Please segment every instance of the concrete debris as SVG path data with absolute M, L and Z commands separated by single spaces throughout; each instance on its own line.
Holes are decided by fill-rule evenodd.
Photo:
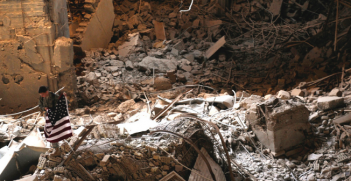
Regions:
M 151 71 L 155 70 L 155 72 L 160 73 L 165 73 L 168 71 L 176 70 L 177 69 L 177 65 L 178 63 L 174 60 L 164 59 L 160 59 L 153 57 L 148 57 L 150 56 L 146 57 L 138 64 L 140 69 L 144 71 L 148 70 Z
M 283 0 L 273 0 L 273 1 L 270 6 L 269 9 L 269 10 L 273 15 L 274 16 L 279 15 L 281 10 L 281 5 L 282 7 Z
M 334 9 L 322 0 L 301 2 L 276 0 L 216 2 L 201 0 L 186 13 L 178 13 L 177 2 L 110 0 L 64 1 L 60 0 L 53 2 L 25 2 L 26 8 L 18 9 L 20 1 L 0 1 L 0 65 L 0 91 L 0 114 L 35 107 L 36 87 L 47 85 L 53 90 L 65 86 L 79 107 L 70 111 L 74 137 L 59 143 L 62 156 L 52 157 L 42 134 L 46 121 L 35 114 L 26 116 L 24 114 L 0 116 L 0 140 L 3 146 L 0 150 L 0 180 L 14 180 L 22 176 L 22 180 L 53 180 L 57 181 L 104 180 L 201 180 L 212 178 L 207 166 L 194 148 L 201 148 L 217 180 L 225 180 L 233 174 L 239 180 L 350 180 L 350 133 L 351 79 L 348 58 L 350 25 L 347 18 L 339 19 L 334 23 L 324 23 Z M 345 0 L 340 0 L 340 17 L 349 17 L 351 13 Z M 336 32 L 335 36 L 324 36 L 326 32 Z M 23 94 L 22 99 L 12 99 Z
M 160 180 L 161 181 L 172 181 L 170 180 L 175 181 L 185 181 L 181 176 L 176 173 L 176 172 L 173 171 L 167 175 Z
M 120 57 L 125 57 L 130 54 L 137 50 L 138 45 L 139 46 L 142 47 L 142 46 L 139 33 L 134 33 L 136 34 L 130 34 L 128 35 L 129 39 L 129 41 L 123 43 L 122 45 L 118 46 L 118 49 Z
M 340 97 L 319 97 L 317 100 L 317 104 L 319 109 L 324 110 L 328 110 L 337 108 L 345 106 L 344 105 L 344 98 Z
M 251 106 L 247 113 L 248 115 L 247 117 L 254 131 L 258 138 L 264 145 L 270 149 L 275 152 L 280 152 L 278 151 L 289 149 L 297 145 L 304 143 L 305 137 L 304 132 L 309 130 L 310 126 L 308 120 L 309 116 L 309 112 L 303 104 L 298 102 L 294 102 L 290 100 L 286 102 L 276 98 L 272 98 L 268 100 L 256 106 L 258 107 Z M 266 107 L 274 105 L 274 109 L 269 109 Z M 288 139 L 289 142 L 283 141 Z
M 195 163 L 194 168 L 200 173 L 195 173 L 195 170 L 193 170 L 191 174 L 190 173 L 189 181 L 202 180 L 207 179 L 211 179 L 211 176 L 207 166 L 203 158 L 199 156 L 198 157 Z M 218 164 L 211 158 L 204 148 L 202 148 L 201 151 L 204 155 L 208 161 L 212 170 L 213 170 L 216 180 L 221 181 L 225 181 L 226 179 L 224 174 L 222 170 Z

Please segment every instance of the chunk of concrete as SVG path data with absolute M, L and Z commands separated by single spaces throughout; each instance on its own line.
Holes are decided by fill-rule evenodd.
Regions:
M 319 97 L 317 100 L 317 104 L 318 108 L 322 110 L 326 110 L 338 108 L 344 106 L 344 98 L 340 97 Z
M 89 72 L 89 73 L 86 77 L 86 81 L 91 84 L 93 83 L 93 81 L 97 79 L 97 77 L 95 73 L 93 72 Z
M 204 180 L 203 177 L 210 178 L 211 178 L 211 175 L 206 164 L 205 163 L 204 159 L 199 155 L 195 162 L 194 169 L 198 170 L 198 173 L 199 171 L 201 175 L 200 175 L 194 171 L 192 171 L 189 177 L 188 181 L 191 181 Z M 224 173 L 222 169 L 211 157 L 206 151 L 205 148 L 202 148 L 201 151 L 206 158 L 209 163 L 211 168 L 212 168 L 214 176 L 215 176 L 216 180 L 221 181 L 227 180 L 226 179 Z
M 335 88 L 327 95 L 331 96 L 335 96 L 340 97 L 342 96 L 342 92 L 339 90 L 341 89 Z
M 140 35 L 139 33 L 133 33 L 135 34 L 130 34 L 128 35 L 129 39 L 129 41 L 124 42 L 122 45 L 118 46 L 119 56 L 122 57 L 126 57 L 135 50 L 136 47 L 141 44 Z
M 126 69 L 129 70 L 133 70 L 134 68 L 133 63 L 129 60 L 127 61 L 126 62 Z
M 156 73 L 157 72 L 162 73 L 166 73 L 167 71 L 176 70 L 178 62 L 175 60 L 165 59 L 161 59 L 153 57 L 147 56 L 139 63 L 139 69 L 146 71 L 147 69 L 152 70 L 154 69 Z
M 275 16 L 279 14 L 280 14 L 282 4 L 283 0 L 273 0 L 273 1 L 270 6 L 269 9 L 270 13 L 271 11 L 274 17 Z
M 291 93 L 292 96 L 299 96 L 304 97 L 305 95 L 305 93 L 300 89 L 293 89 Z
M 124 113 L 128 111 L 135 103 L 136 102 L 132 99 L 128 100 L 120 104 L 117 108 L 117 112 Z
M 124 62 L 122 61 L 116 60 L 113 60 L 109 61 L 109 62 L 111 66 L 124 67 Z
M 269 117 L 267 121 L 259 109 L 255 108 L 254 107 L 248 110 L 246 118 L 248 119 L 258 139 L 268 148 L 274 152 L 278 152 L 282 150 L 286 150 L 303 143 L 305 139 L 305 135 L 304 132 L 310 130 L 310 125 L 308 121 L 309 117 L 309 112 L 307 108 L 302 103 L 291 101 L 293 100 L 285 101 L 280 99 L 272 98 L 259 105 L 264 111 L 267 110 L 269 111 L 264 114 Z M 272 104 L 281 106 L 271 108 Z
M 252 104 L 258 104 L 263 102 L 264 100 L 265 99 L 260 96 L 255 95 L 251 95 L 250 97 L 245 99 L 240 103 L 240 107 L 242 107 L 246 109 L 249 109 L 250 108 Z
M 345 115 L 344 115 L 340 117 L 333 120 L 333 123 L 342 124 L 350 123 L 351 121 L 351 114 L 347 114 Z
M 290 99 L 290 97 L 291 97 L 289 92 L 281 90 L 280 90 L 277 95 L 277 97 L 281 99 L 286 100 Z

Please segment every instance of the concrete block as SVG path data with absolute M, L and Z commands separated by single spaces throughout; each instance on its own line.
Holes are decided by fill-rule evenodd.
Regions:
M 340 97 L 319 97 L 317 100 L 317 105 L 319 109 L 324 110 L 334 109 L 340 107 L 344 106 L 344 98 Z
M 291 93 L 292 96 L 299 96 L 304 97 L 305 95 L 305 93 L 300 89 L 293 89 Z
M 289 92 L 281 90 L 280 90 L 277 95 L 277 97 L 281 99 L 286 100 L 290 99 L 290 97 L 291 97 Z
M 261 142 L 263 144 L 273 152 L 279 153 L 283 150 L 286 150 L 302 143 L 303 143 L 305 138 L 304 131 L 309 131 L 310 125 L 308 121 L 309 117 L 309 111 L 302 103 L 298 102 L 293 102 L 292 100 L 286 101 L 279 99 L 272 98 L 259 105 L 264 110 L 270 110 L 264 113 L 269 117 L 267 121 L 265 118 L 258 120 L 257 118 L 264 117 L 259 110 L 253 108 L 248 110 L 247 117 L 257 137 Z M 270 108 L 266 109 L 265 107 L 273 105 L 281 105 L 278 107 Z
M 345 115 L 340 117 L 333 120 L 333 123 L 342 124 L 350 123 L 351 121 L 351 114 L 347 114 Z
M 335 96 L 340 97 L 342 96 L 342 92 L 337 88 L 335 88 L 327 95 L 331 96 Z
M 118 46 L 118 49 L 120 58 L 126 57 L 129 56 L 130 53 L 132 53 L 136 46 L 140 45 L 141 44 L 140 35 L 139 33 L 133 33 L 135 34 L 130 34 L 128 35 L 129 39 L 129 41 L 124 42 L 122 45 Z
M 165 73 L 168 71 L 172 70 L 176 70 L 178 62 L 176 60 L 162 59 L 157 58 L 147 56 L 149 57 L 145 57 L 139 64 L 139 69 L 146 71 L 148 69 L 152 71 L 154 68 L 155 72 L 156 73 Z
M 111 155 L 105 155 L 101 161 L 100 162 L 100 166 L 106 166 L 108 162 Z

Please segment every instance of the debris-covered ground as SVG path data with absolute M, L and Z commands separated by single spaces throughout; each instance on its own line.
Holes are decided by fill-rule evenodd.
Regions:
M 230 181 L 231 175 L 237 180 L 247 179 L 256 180 L 346 180 L 349 176 L 349 132 L 351 119 L 347 113 L 350 100 L 345 94 L 349 91 L 341 91 L 337 87 L 330 92 L 295 89 L 289 92 L 281 90 L 277 95 L 267 95 L 263 97 L 239 92 L 234 96 L 223 94 L 217 94 L 215 90 L 208 87 L 194 86 L 190 88 L 182 87 L 182 92 L 173 100 L 162 97 L 147 97 L 127 100 L 118 106 L 112 105 L 101 105 L 95 113 L 91 115 L 89 107 L 71 111 L 71 118 L 75 136 L 66 142 L 61 143 L 62 157 L 53 157 L 49 155 L 50 150 L 40 155 L 38 166 L 33 165 L 28 173 L 35 172 L 35 176 L 40 180 L 161 180 L 169 174 L 173 177 L 180 177 L 186 180 L 200 179 L 205 180 L 211 180 L 211 174 L 205 164 L 197 164 L 200 150 L 207 158 L 216 180 L 226 179 Z M 19 136 L 29 132 L 33 126 L 29 123 L 37 123 L 39 130 L 43 128 L 44 120 L 34 121 L 38 115 L 32 115 L 25 118 L 2 118 L 4 131 L 4 138 Z M 17 144 L 12 143 L 8 149 L 14 148 Z M 228 156 L 232 171 L 228 166 Z M 16 124 L 15 129 L 9 129 Z M 6 150 L 2 156 L 6 157 Z M 25 142 L 29 145 L 34 144 Z
M 60 144 L 62 155 L 54 158 L 43 134 L 45 121 L 40 112 L 0 117 L 0 136 L 2 143 L 0 151 L 0 180 L 12 180 L 16 179 L 65 181 L 92 180 L 272 180 L 334 181 L 351 179 L 350 168 L 351 118 L 350 114 L 351 83 L 349 55 L 350 21 L 351 10 L 349 3 L 343 0 L 331 1 L 282 1 L 278 0 L 238 1 L 229 4 L 227 12 L 217 1 L 195 2 L 189 12 L 178 12 L 189 6 L 189 2 L 157 1 L 143 1 L 115 0 L 114 5 L 115 19 L 112 31 L 114 35 L 108 47 L 76 52 L 77 90 L 78 108 L 69 110 L 74 136 Z M 71 2 L 70 21 L 79 27 L 73 37 L 76 48 L 81 45 L 86 29 L 98 5 L 99 1 Z M 335 6 L 339 9 L 336 19 Z

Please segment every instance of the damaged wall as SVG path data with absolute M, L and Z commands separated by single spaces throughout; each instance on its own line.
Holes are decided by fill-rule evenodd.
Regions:
M 37 101 L 38 95 L 37 91 L 39 86 L 44 85 L 49 86 L 51 91 L 55 91 L 59 89 L 58 80 L 71 74 L 70 69 L 73 69 L 73 41 L 65 37 L 69 37 L 68 21 L 66 1 L 60 1 L 48 2 L 39 0 L 33 1 L 0 1 L 0 60 L 1 66 L 0 73 L 1 77 L 0 86 L 0 98 L 3 98 L 0 102 L 0 114 L 24 110 L 37 105 Z M 75 82 L 73 78 L 69 81 L 59 84 L 63 86 L 69 85 L 69 89 L 64 90 L 73 96 L 75 92 Z
M 75 19 L 70 26 L 71 32 L 76 33 L 71 36 L 75 38 L 75 45 L 83 50 L 89 50 L 92 48 L 107 48 L 108 45 L 113 35 L 112 29 L 115 16 L 113 4 L 112 0 L 102 0 L 100 1 L 86 1 L 84 5 L 84 13 L 85 13 L 84 17 Z

